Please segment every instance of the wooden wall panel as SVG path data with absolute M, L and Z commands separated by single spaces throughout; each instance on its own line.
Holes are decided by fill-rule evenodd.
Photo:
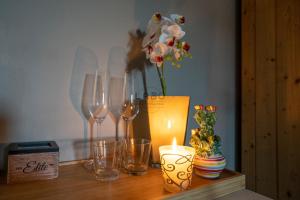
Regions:
M 278 96 L 278 158 L 278 189 L 279 199 L 300 199 L 300 153 L 299 149 L 300 145 L 300 0 L 277 0 L 277 52 L 278 86 L 277 90 Z
M 242 7 L 242 124 L 242 170 L 246 175 L 246 184 L 247 188 L 276 199 L 300 199 L 300 83 L 300 0 L 242 0 Z
M 255 111 L 255 93 L 256 82 L 255 77 L 255 35 L 256 31 L 255 22 L 255 12 L 256 6 L 255 1 L 251 0 L 244 0 L 242 3 L 242 34 L 242 46 L 246 46 L 248 48 L 244 48 L 242 52 L 242 62 L 241 79 L 243 87 L 242 94 L 242 124 L 241 128 L 243 133 L 241 138 L 242 142 L 242 173 L 247 175 L 246 187 L 251 190 L 255 190 L 255 171 L 256 167 L 255 158 Z
M 275 37 L 275 0 L 257 0 L 256 3 L 256 106 L 255 110 L 256 114 L 256 190 L 257 192 L 268 196 L 272 198 L 276 198 L 277 187 L 276 182 L 277 177 L 276 152 L 276 75 L 276 69 L 275 56 L 276 52 L 275 45 L 276 42 Z

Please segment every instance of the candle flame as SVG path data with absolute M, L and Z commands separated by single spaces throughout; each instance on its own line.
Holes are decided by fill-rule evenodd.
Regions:
M 177 142 L 175 136 L 173 139 L 172 145 L 172 149 L 175 150 L 177 149 Z
M 172 124 L 171 120 L 168 120 L 167 124 L 167 128 L 170 129 L 171 129 L 172 125 Z

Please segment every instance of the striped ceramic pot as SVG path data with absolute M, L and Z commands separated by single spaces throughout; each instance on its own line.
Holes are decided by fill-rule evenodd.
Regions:
M 197 155 L 195 155 L 193 168 L 194 168 L 196 174 L 202 177 L 211 179 L 218 178 L 225 167 L 226 163 L 224 156 L 220 155 L 216 155 L 208 157 L 209 158 L 204 158 Z

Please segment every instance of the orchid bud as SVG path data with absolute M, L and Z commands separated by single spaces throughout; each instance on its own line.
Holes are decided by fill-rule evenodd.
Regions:
M 156 22 L 160 22 L 162 18 L 161 14 L 157 12 L 158 13 L 155 13 L 152 17 L 152 19 Z
M 171 14 L 170 16 L 172 20 L 176 22 L 176 23 L 181 25 L 185 23 L 185 17 L 181 15 L 175 14 Z

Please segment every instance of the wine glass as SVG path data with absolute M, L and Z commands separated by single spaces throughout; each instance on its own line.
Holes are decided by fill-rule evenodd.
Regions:
M 110 78 L 110 83 L 109 88 L 110 86 L 109 93 L 109 109 L 112 114 L 114 118 L 116 128 L 115 126 L 116 133 L 115 134 L 116 140 L 120 139 L 119 138 L 119 128 L 118 130 L 120 118 L 121 117 L 122 101 L 121 95 L 123 90 L 124 78 L 119 76 L 113 75 Z
M 122 94 L 122 103 L 121 116 L 125 123 L 125 139 L 129 139 L 129 122 L 133 120 L 137 115 L 139 112 L 139 105 L 138 94 L 136 84 L 136 73 L 138 73 L 134 70 L 130 71 L 132 72 L 125 72 L 124 79 L 123 89 Z
M 97 125 L 97 131 L 96 138 L 101 138 L 101 132 L 100 134 L 101 125 L 105 118 L 108 112 L 108 88 L 107 73 L 104 72 L 99 70 L 95 70 L 95 72 L 86 74 L 85 77 L 83 89 L 82 102 L 82 108 L 84 112 L 87 119 L 91 118 L 92 117 L 95 121 Z M 93 166 L 93 160 L 89 160 L 85 165 L 87 169 L 91 170 Z

